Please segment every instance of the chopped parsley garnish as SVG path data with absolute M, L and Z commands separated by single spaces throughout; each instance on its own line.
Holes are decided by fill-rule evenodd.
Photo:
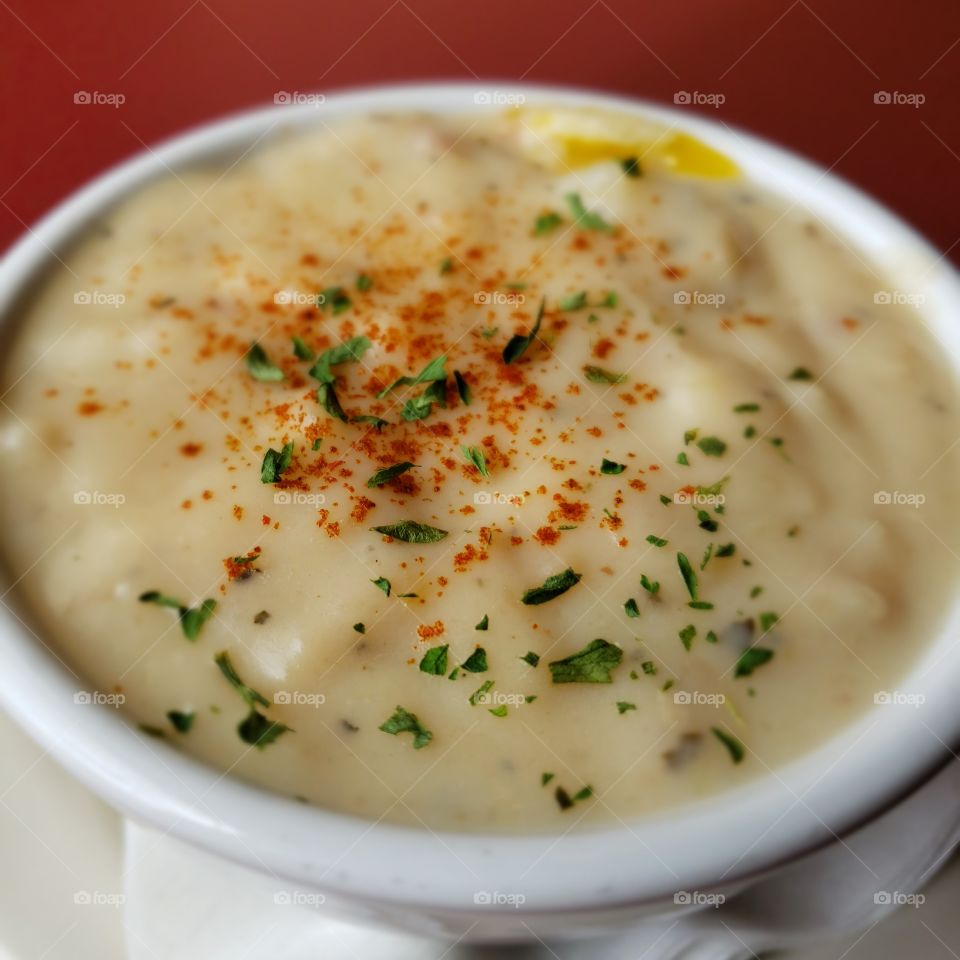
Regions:
M 578 193 L 568 193 L 565 198 L 569 206 L 576 225 L 583 229 L 601 231 L 611 233 L 615 231 L 615 227 L 606 222 L 601 216 L 586 209 Z
M 640 613 L 637 602 L 634 598 L 629 598 L 624 604 L 624 608 L 626 615 L 630 618 L 636 618 L 640 617 Z
M 627 376 L 624 374 L 613 373 L 599 367 L 591 365 L 583 367 L 586 377 L 590 382 L 613 385 L 622 383 L 627 380 Z
M 763 591 L 763 586 L 757 585 L 751 589 L 750 594 L 750 598 L 753 599 L 760 595 Z
M 549 577 L 539 586 L 526 590 L 520 600 L 526 605 L 538 605 L 549 601 L 565 593 L 580 581 L 582 575 L 574 572 L 570 567 L 564 571 Z
M 703 529 L 709 532 L 716 532 L 718 525 L 717 521 L 713 519 L 707 511 L 703 510 L 697 510 L 698 525 Z
M 751 675 L 755 669 L 769 662 L 774 657 L 774 651 L 770 649 L 762 647 L 750 647 L 743 652 L 737 661 L 735 671 L 735 677 L 741 677 Z
M 361 622 L 357 622 L 353 626 L 354 631 L 362 635 L 366 634 L 366 626 Z
M 253 621 L 256 625 L 261 625 L 267 621 L 270 617 L 270 613 L 265 610 L 261 610 L 254 616 Z
M 228 652 L 222 651 L 215 656 L 215 662 L 224 676 L 249 706 L 259 705 L 266 707 L 270 707 L 270 701 L 259 692 L 243 683 L 232 664 Z
M 466 460 L 474 466 L 479 474 L 484 477 L 489 477 L 489 475 L 484 454 L 480 448 L 474 447 L 461 446 L 461 451 Z
M 477 623 L 474 629 L 478 631 L 487 631 L 489 624 L 489 616 L 485 614 L 478 624 Z
M 199 607 L 191 608 L 171 597 L 162 594 L 158 591 L 146 591 L 139 596 L 139 601 L 145 603 L 151 603 L 161 606 L 176 609 L 183 634 L 189 641 L 196 641 L 203 626 L 213 614 L 217 606 L 217 601 L 213 599 L 207 599 L 202 602 Z
M 154 725 L 142 723 L 137 724 L 139 730 L 148 736 L 159 739 L 165 738 L 165 733 L 163 729 Z
M 342 287 L 334 286 L 323 290 L 317 297 L 317 304 L 321 309 L 326 310 L 330 306 L 334 315 L 339 315 L 348 309 L 352 306 L 352 302 Z
M 528 651 L 524 656 L 520 658 L 522 660 L 532 667 L 537 667 L 540 661 L 540 655 L 532 651 Z
M 565 296 L 561 298 L 558 304 L 558 308 L 563 311 L 575 311 L 584 308 L 587 303 L 587 292 L 583 290 L 576 293 Z
M 697 631 L 694 625 L 690 624 L 679 631 L 678 635 L 685 650 L 689 651 L 696 636 Z
M 322 437 L 317 437 L 313 442 L 311 448 L 315 452 L 320 450 L 322 445 Z
M 169 710 L 166 715 L 171 724 L 177 732 L 185 734 L 190 731 L 195 720 L 196 715 L 194 711 L 187 712 L 176 710 Z
M 713 555 L 714 548 L 714 544 L 710 543 L 706 549 L 700 564 L 700 570 L 703 571 Z
M 266 351 L 254 340 L 250 346 L 245 358 L 247 369 L 255 380 L 262 382 L 276 382 L 284 380 L 285 376 L 282 370 L 270 361 Z
M 487 672 L 488 668 L 488 663 L 486 651 L 483 647 L 477 647 L 467 660 L 461 666 L 463 670 L 472 673 L 478 673 Z
M 640 581 L 642 588 L 652 595 L 655 595 L 659 590 L 661 584 L 657 581 L 651 581 L 646 574 L 641 574 Z
M 567 657 L 549 664 L 553 683 L 612 683 L 612 671 L 622 660 L 623 652 L 619 647 L 602 639 L 595 639 L 581 650 Z
M 261 466 L 261 482 L 265 484 L 277 483 L 291 464 L 294 446 L 292 441 L 285 444 L 279 452 L 270 447 L 265 454 Z
M 745 403 L 734 406 L 733 411 L 736 413 L 746 413 L 759 412 L 760 408 L 760 405 L 755 403 Z
M 366 484 L 368 488 L 374 488 L 379 487 L 398 476 L 417 466 L 409 461 L 403 461 L 382 469 L 378 471 L 368 479 Z
M 686 452 L 681 451 L 676 458 L 676 462 L 681 465 L 689 466 L 689 460 Z
M 464 377 L 458 370 L 454 370 L 453 376 L 459 397 L 462 403 L 467 406 L 471 405 L 472 396 L 469 384 Z
M 550 781 L 554 779 L 555 774 L 551 772 L 545 772 L 541 774 L 541 786 L 546 786 Z
M 438 542 L 447 536 L 448 532 L 416 521 L 404 520 L 396 523 L 370 528 L 371 530 L 401 541 L 411 543 L 431 543 Z
M 533 327 L 527 335 L 515 335 L 509 340 L 502 353 L 504 363 L 509 365 L 519 359 L 536 339 L 540 329 L 545 308 L 545 297 L 540 303 Z
M 738 739 L 722 729 L 717 727 L 711 727 L 711 731 L 718 740 L 722 743 L 729 753 L 734 764 L 738 764 L 743 760 L 745 753 L 745 749 Z
M 726 450 L 727 446 L 725 442 L 716 437 L 711 436 L 702 438 L 697 441 L 697 445 L 702 452 L 709 456 L 721 456 Z
M 433 737 L 433 733 L 423 727 L 416 715 L 405 710 L 402 706 L 398 705 L 390 718 L 380 725 L 379 730 L 392 735 L 409 732 L 413 734 L 413 749 L 421 749 L 430 743 Z
M 391 593 L 391 582 L 386 578 L 382 576 L 378 578 L 370 581 L 372 583 L 384 592 L 387 597 L 389 597 Z
M 641 669 L 645 675 L 656 675 L 657 672 L 656 667 L 652 661 L 644 661 L 641 665 Z
M 566 790 L 562 786 L 557 786 L 555 790 L 555 797 L 561 810 L 566 810 L 571 808 L 574 806 L 574 802 L 571 798 Z
M 373 284 L 372 278 L 365 274 L 361 273 L 356 280 L 356 289 L 361 292 L 365 292 L 372 288 Z
M 331 367 L 349 362 L 359 361 L 372 345 L 370 340 L 362 335 L 352 338 L 326 350 L 320 354 L 316 362 L 309 372 L 310 376 L 325 384 L 331 384 L 335 382 L 335 376 Z
M 443 676 L 446 672 L 448 664 L 448 649 L 449 645 L 445 645 L 434 647 L 428 650 L 424 655 L 419 664 L 419 670 L 425 673 L 438 676 Z
M 776 625 L 779 619 L 778 614 L 771 612 L 764 612 L 759 615 L 759 617 L 761 632 L 766 633 Z
M 334 383 L 321 383 L 317 389 L 316 395 L 318 403 L 330 416 L 343 422 L 348 422 L 348 418 L 336 394 Z
M 315 352 L 298 336 L 292 336 L 293 353 L 298 359 L 309 362 L 315 359 Z
M 491 690 L 495 682 L 492 680 L 487 680 L 468 698 L 469 702 L 472 706 L 476 706 L 480 699 L 482 697 Z
M 806 368 L 798 366 L 790 373 L 788 379 L 796 381 L 810 381 L 814 379 L 813 374 Z
M 495 336 L 498 331 L 499 327 L 489 327 L 481 330 L 480 335 L 485 339 L 491 339 Z
M 604 457 L 601 464 L 601 473 L 605 475 L 618 475 L 622 473 L 626 470 L 626 465 L 612 461 Z
M 442 275 L 448 274 L 452 272 L 454 268 L 453 260 L 451 257 L 447 257 L 440 261 L 439 270 L 439 274 Z
M 755 427 L 749 424 L 745 429 L 743 434 L 744 438 L 750 439 L 756 436 L 757 431 Z
M 621 159 L 620 163 L 621 167 L 626 175 L 630 177 L 637 178 L 642 177 L 642 171 L 639 160 L 635 155 Z
M 677 553 L 677 562 L 683 579 L 691 599 L 695 602 L 698 598 L 698 579 L 696 573 L 685 554 Z
M 542 214 L 536 218 L 534 228 L 534 234 L 539 236 L 551 232 L 559 226 L 562 222 L 561 216 L 555 212 L 551 211 Z
M 619 713 L 622 715 L 631 710 L 637 710 L 635 703 L 623 701 L 618 701 L 616 705 Z
M 723 558 L 733 556 L 736 548 L 734 543 L 728 543 L 718 547 L 715 554 L 717 558 Z
M 382 399 L 395 389 L 401 386 L 413 386 L 425 383 L 446 380 L 445 365 L 447 361 L 447 355 L 441 355 L 432 360 L 415 376 L 402 376 L 377 394 L 377 399 Z
M 714 609 L 714 604 L 711 602 L 699 600 L 688 602 L 687 606 L 690 608 L 700 610 L 710 610 Z
M 390 426 L 389 422 L 377 416 L 369 415 L 362 415 L 351 417 L 349 423 L 367 423 L 372 425 L 379 432 L 383 426 Z
M 667 539 L 661 538 L 651 534 L 646 537 L 646 541 L 652 545 L 659 548 L 665 547 L 669 542 Z
M 408 422 L 427 418 L 432 412 L 434 403 L 438 402 L 441 406 L 446 407 L 446 378 L 432 382 L 420 395 L 406 400 L 401 410 L 401 416 Z
M 713 644 L 717 643 L 719 638 L 713 630 L 709 630 L 705 636 L 705 642 Z
M 493 708 L 488 708 L 488 712 L 494 716 L 500 718 L 506 717 L 508 713 L 508 707 L 505 703 Z

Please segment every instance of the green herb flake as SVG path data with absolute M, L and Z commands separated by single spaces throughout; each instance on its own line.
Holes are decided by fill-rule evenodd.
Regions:
M 639 160 L 635 155 L 621 159 L 620 163 L 621 167 L 626 175 L 633 178 L 638 178 L 642 176 L 642 171 Z
M 627 379 L 627 375 L 623 374 L 613 373 L 599 367 L 591 365 L 587 365 L 583 369 L 586 377 L 588 381 L 595 383 L 612 385 L 624 383 Z
M 641 663 L 641 668 L 644 674 L 652 676 L 656 675 L 657 672 L 655 664 L 651 661 L 645 661 Z
M 679 631 L 678 635 L 685 650 L 689 651 L 692 647 L 692 643 L 696 636 L 697 631 L 694 625 L 690 624 Z
M 576 225 L 582 229 L 600 231 L 610 233 L 615 232 L 615 227 L 604 220 L 601 216 L 586 209 L 578 193 L 570 193 L 565 196 Z
M 657 594 L 660 588 L 660 583 L 657 581 L 651 581 L 646 574 L 641 574 L 640 581 L 642 588 L 652 595 Z
M 754 670 L 770 661 L 774 655 L 774 651 L 768 648 L 754 646 L 744 650 L 736 662 L 735 673 L 735 677 L 739 677 L 750 676 Z
M 646 541 L 652 545 L 659 548 L 665 547 L 669 542 L 667 539 L 661 538 L 651 534 L 646 537 Z
M 581 650 L 567 657 L 549 664 L 553 683 L 612 683 L 612 670 L 621 663 L 623 651 L 617 646 L 602 639 L 595 639 Z
M 440 262 L 438 271 L 440 275 L 445 275 L 453 272 L 454 266 L 452 257 L 446 257 Z
M 554 778 L 555 774 L 551 772 L 545 772 L 541 774 L 541 787 L 545 786 L 551 782 Z
M 619 714 L 622 715 L 631 710 L 635 711 L 637 708 L 635 704 L 631 702 L 619 701 L 616 704 Z
M 454 370 L 453 375 L 459 398 L 464 405 L 467 406 L 471 405 L 472 395 L 469 384 L 465 378 L 458 370 Z
M 493 708 L 488 708 L 488 712 L 494 716 L 500 718 L 506 717 L 508 713 L 508 707 L 505 703 Z
M 494 682 L 493 680 L 487 680 L 468 698 L 469 702 L 472 706 L 476 706 L 481 698 L 492 689 Z
M 661 504 L 668 506 L 672 505 L 673 501 L 671 498 L 664 494 L 660 494 L 659 497 Z
M 765 633 L 772 629 L 778 622 L 779 618 L 778 614 L 771 612 L 764 612 L 759 615 L 760 628 L 762 633 Z
M 254 379 L 260 382 L 279 382 L 285 379 L 284 372 L 270 360 L 266 352 L 257 342 L 253 341 L 248 349 L 245 360 L 248 371 Z
M 557 786 L 554 793 L 557 802 L 561 810 L 566 810 L 571 808 L 574 806 L 574 802 L 566 790 L 562 786 Z
M 521 597 L 521 602 L 526 605 L 539 605 L 554 599 L 566 592 L 578 583 L 583 575 L 576 573 L 570 567 L 564 571 L 549 577 L 540 586 L 526 590 Z
M 760 405 L 755 403 L 743 403 L 735 406 L 734 405 L 733 412 L 738 413 L 751 413 L 760 411 Z
M 403 461 L 379 470 L 368 479 L 366 485 L 369 488 L 374 488 L 382 486 L 396 477 L 416 467 L 416 464 L 407 461 Z
M 628 618 L 636 618 L 640 617 L 640 611 L 638 607 L 637 602 L 634 598 L 629 598 L 624 604 L 624 610 Z
M 601 465 L 601 473 L 605 475 L 618 475 L 622 473 L 626 470 L 626 465 L 612 461 L 603 457 Z
M 681 451 L 676 458 L 676 462 L 681 465 L 689 466 L 689 460 L 686 452 Z
M 293 353 L 298 359 L 309 362 L 315 359 L 315 353 L 299 336 L 292 336 Z
M 384 732 L 395 736 L 401 733 L 413 733 L 413 748 L 418 750 L 428 745 L 433 738 L 433 733 L 422 726 L 416 715 L 405 710 L 402 706 L 398 705 L 390 718 L 380 725 L 379 729 Z
M 488 668 L 488 663 L 486 651 L 483 647 L 477 647 L 467 660 L 461 665 L 463 670 L 472 673 L 480 673 L 487 672 Z
M 282 474 L 290 467 L 294 450 L 294 445 L 292 441 L 285 444 L 280 452 L 269 447 L 263 458 L 261 466 L 261 482 L 265 484 L 277 483 L 281 480 Z
M 698 600 L 698 580 L 697 575 L 685 554 L 677 553 L 677 563 L 686 587 L 692 601 Z
M 559 226 L 563 221 L 560 215 L 553 211 L 549 211 L 538 216 L 535 221 L 534 228 L 534 234 L 538 236 L 544 235 L 551 232 Z
M 502 353 L 504 363 L 509 365 L 519 359 L 536 339 L 540 329 L 545 308 L 545 298 L 543 298 L 539 306 L 534 325 L 528 335 L 514 335 L 507 344 Z
M 540 655 L 529 650 L 524 656 L 520 658 L 522 660 L 532 667 L 536 668 L 540 661 Z
M 487 631 L 489 626 L 489 616 L 485 614 L 479 623 L 477 623 L 474 629 L 478 631 Z
M 584 308 L 587 304 L 587 291 L 579 291 L 579 292 L 565 296 L 559 300 L 558 307 L 561 311 L 575 311 Z
M 197 715 L 192 711 L 171 710 L 166 713 L 167 718 L 176 731 L 183 734 L 188 733 L 191 729 Z
M 202 602 L 199 607 L 191 608 L 177 600 L 158 591 L 146 591 L 139 596 L 139 601 L 145 603 L 152 603 L 159 606 L 176 609 L 182 632 L 189 641 L 196 641 L 204 624 L 210 619 L 217 607 L 217 601 L 213 599 L 207 599 Z
M 416 521 L 405 520 L 392 524 L 369 528 L 373 531 L 403 542 L 421 544 L 439 542 L 447 536 L 448 532 Z
M 353 630 L 362 635 L 366 634 L 366 628 L 363 622 L 358 622 L 353 625 Z
M 377 394 L 377 399 L 382 399 L 395 389 L 401 386 L 415 386 L 420 384 L 446 380 L 445 365 L 447 361 L 447 355 L 442 355 L 433 359 L 415 376 L 402 376 L 398 378 L 391 384 Z
M 489 475 L 484 454 L 480 448 L 476 447 L 461 446 L 461 451 L 465 459 L 476 468 L 477 472 L 486 479 Z
M 362 423 L 372 425 L 379 433 L 383 426 L 390 426 L 389 422 L 377 416 L 369 415 L 352 416 L 349 420 L 350 423 Z
M 715 554 L 717 558 L 726 558 L 734 555 L 736 548 L 734 543 L 728 543 L 717 547 Z
M 745 753 L 745 749 L 739 740 L 721 728 L 715 727 L 711 727 L 711 731 L 718 740 L 722 743 L 729 753 L 734 764 L 738 764 L 743 760 Z
M 442 645 L 430 649 L 426 651 L 419 664 L 419 671 L 432 675 L 442 676 L 446 673 L 448 664 L 448 651 L 449 645 Z
M 709 630 L 705 636 L 705 642 L 715 644 L 718 642 L 718 637 L 714 630 Z
M 727 447 L 726 443 L 718 438 L 713 436 L 701 438 L 697 441 L 697 445 L 702 452 L 709 456 L 721 456 L 726 451 Z
M 257 705 L 269 707 L 271 702 L 260 693 L 243 682 L 232 664 L 228 651 L 223 651 L 215 655 L 214 659 L 222 674 L 250 707 Z
M 812 381 L 814 378 L 812 373 L 804 367 L 798 366 L 789 375 L 787 379 L 795 381 Z
M 370 583 L 372 583 L 384 592 L 388 598 L 391 594 L 391 590 L 392 588 L 390 580 L 382 576 L 376 579 L 371 579 Z
M 373 281 L 371 277 L 366 274 L 362 273 L 356 278 L 356 289 L 361 292 L 365 292 L 371 289 L 373 285 Z
M 324 289 L 317 296 L 317 305 L 324 311 L 329 307 L 334 315 L 339 315 L 348 309 L 352 306 L 352 302 L 349 297 L 341 286 L 335 286 Z

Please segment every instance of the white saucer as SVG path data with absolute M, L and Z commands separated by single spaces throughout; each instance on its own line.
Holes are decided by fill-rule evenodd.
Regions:
M 0 876 L 0 960 L 113 960 L 157 956 L 124 925 L 126 917 L 122 819 L 77 783 L 34 745 L 5 714 L 0 713 L 0 848 L 4 855 L 4 868 Z M 816 949 L 779 954 L 786 960 L 943 960 L 960 955 L 960 858 L 956 858 L 924 892 L 927 900 L 917 907 L 905 907 L 861 935 L 828 942 Z M 510 951 L 457 948 L 363 929 L 315 914 L 314 931 L 322 931 L 324 960 L 429 960 L 510 955 Z M 243 898 L 222 894 L 223 909 L 237 911 L 238 925 L 242 919 Z M 238 957 L 236 944 L 223 944 L 223 957 Z M 542 955 L 564 960 L 562 945 Z M 222 954 L 215 950 L 203 953 L 211 960 Z M 521 955 L 540 956 L 535 949 Z M 133 937 L 130 953 L 124 944 Z M 269 936 L 261 943 L 268 950 Z

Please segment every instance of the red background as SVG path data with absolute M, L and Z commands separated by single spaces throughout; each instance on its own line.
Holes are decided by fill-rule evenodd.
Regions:
M 956 218 L 960 162 L 960 3 L 954 0 L 483 0 L 392 0 L 332 4 L 308 0 L 160 0 L 100 0 L 96 4 L 0 0 L 0 51 L 4 76 L 0 105 L 4 146 L 0 162 L 0 248 L 4 248 L 43 212 L 84 181 L 125 156 L 190 125 L 246 106 L 270 102 L 276 90 L 321 91 L 374 82 L 436 78 L 496 78 L 583 85 L 670 102 L 678 90 L 720 93 L 727 99 L 719 109 L 694 108 L 787 145 L 867 189 L 905 217 L 955 260 L 960 261 L 960 227 Z M 74 104 L 75 91 L 123 93 L 123 107 Z M 924 95 L 922 106 L 874 104 L 877 90 Z

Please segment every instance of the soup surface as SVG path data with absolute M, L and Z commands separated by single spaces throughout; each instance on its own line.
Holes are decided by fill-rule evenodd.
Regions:
M 327 808 L 439 829 L 557 829 L 670 807 L 746 783 L 823 742 L 896 687 L 944 617 L 959 554 L 958 390 L 940 347 L 915 310 L 826 224 L 744 180 L 730 162 L 693 140 L 618 114 L 521 108 L 504 114 L 374 116 L 283 130 L 232 164 L 173 173 L 123 202 L 66 256 L 18 320 L 4 359 L 0 514 L 6 560 L 39 634 L 77 674 L 77 710 L 112 704 L 128 712 L 140 736 L 161 738 L 232 774 Z

